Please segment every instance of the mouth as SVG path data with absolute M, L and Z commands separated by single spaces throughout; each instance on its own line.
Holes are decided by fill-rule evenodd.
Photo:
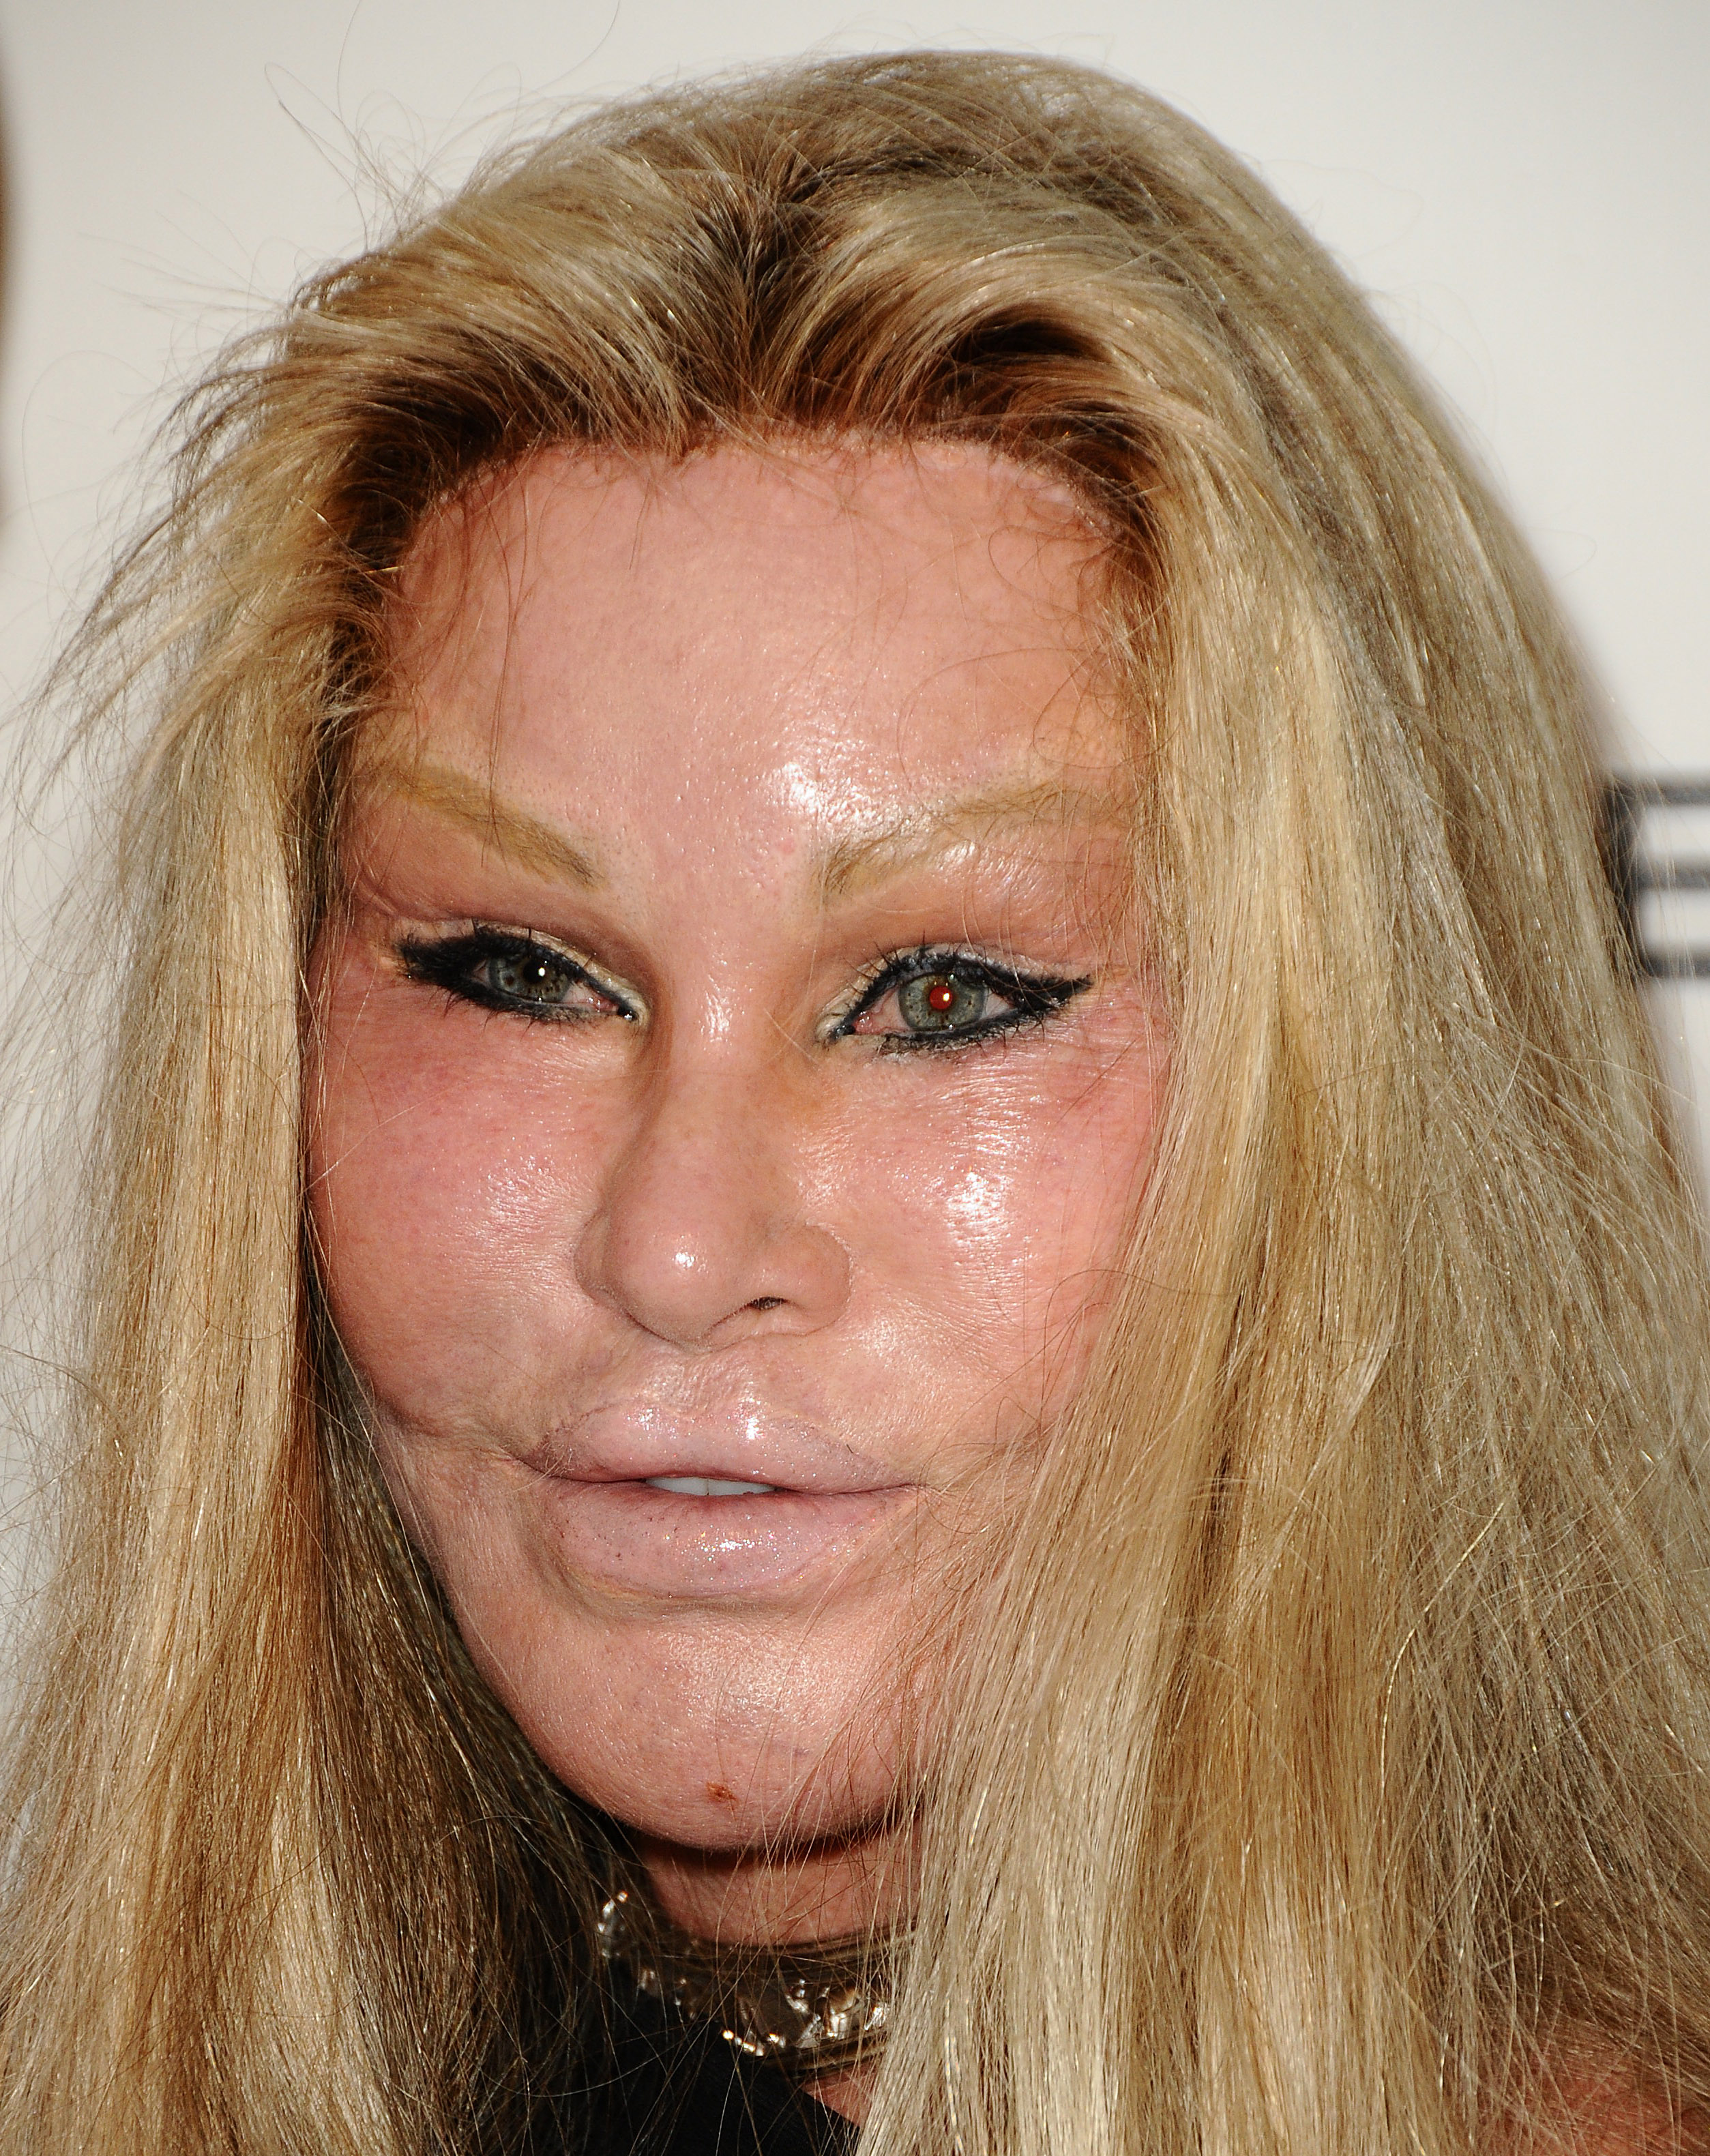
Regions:
M 750 1404 L 714 1414 L 686 1414 L 646 1402 L 623 1401 L 598 1405 L 553 1433 L 527 1457 L 561 1558 L 586 1581 L 665 1599 L 746 1599 L 801 1588 L 855 1563 L 873 1540 L 901 1519 L 919 1492 L 896 1471 L 812 1424 L 774 1415 Z
M 645 1486 L 680 1496 L 719 1498 L 772 1494 L 778 1486 L 771 1484 L 715 1478 L 703 1476 L 661 1476 L 644 1478 Z
M 526 1465 L 551 1479 L 591 1486 L 634 1482 L 672 1496 L 721 1500 L 776 1495 L 846 1496 L 894 1486 L 902 1479 L 893 1465 L 865 1452 L 814 1419 L 781 1413 L 753 1400 L 727 1401 L 711 1407 L 684 1408 L 631 1397 L 596 1403 L 553 1429 L 526 1455 Z

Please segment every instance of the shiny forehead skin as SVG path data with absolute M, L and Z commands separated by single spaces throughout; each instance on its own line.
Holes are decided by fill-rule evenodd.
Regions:
M 766 764 L 763 783 L 783 808 L 826 822 L 832 882 L 858 874 L 870 855 L 961 811 L 1049 814 L 1073 793 L 1072 771 L 1109 726 L 1095 653 L 1103 551 L 1067 491 L 980 449 L 908 449 L 819 455 L 726 451 L 675 465 L 612 463 L 567 449 L 547 452 L 437 514 L 406 557 L 393 620 L 393 663 L 403 693 L 371 753 L 398 776 L 419 753 L 429 708 L 437 756 L 494 781 L 519 730 L 572 728 L 598 752 L 624 753 L 623 716 L 668 700 L 674 736 L 710 809 L 725 791 L 720 766 Z M 950 731 L 959 746 L 924 760 L 904 830 L 898 828 L 897 776 L 928 738 L 942 749 Z M 1010 714 L 1001 752 L 978 721 L 983 708 Z M 1034 740 L 1017 743 L 1013 712 L 1032 712 Z M 567 803 L 515 802 L 562 822 Z M 557 570 L 567 556 L 577 564 L 573 591 Z

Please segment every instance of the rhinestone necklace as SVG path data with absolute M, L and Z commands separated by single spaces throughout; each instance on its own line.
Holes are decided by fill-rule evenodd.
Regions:
M 795 2081 L 840 2070 L 874 2056 L 886 2035 L 891 2007 L 891 1969 L 886 1948 L 861 1935 L 783 1949 L 716 1946 L 685 1931 L 657 1912 L 632 1887 L 615 1890 L 602 1907 L 596 1937 L 607 1969 L 624 1972 L 640 1993 L 690 2018 L 713 2021 L 726 2041 L 740 2052 L 771 2061 Z

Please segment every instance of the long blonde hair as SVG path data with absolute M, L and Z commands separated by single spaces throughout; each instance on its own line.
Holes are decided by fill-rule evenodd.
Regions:
M 303 290 L 276 326 L 237 347 L 186 407 L 172 509 L 124 562 L 74 659 L 104 727 L 148 705 L 116 857 L 128 960 L 90 1182 L 87 1315 L 69 1401 L 80 1444 L 14 1778 L 0 1999 L 0 2140 L 9 2151 L 409 2152 L 510 2145 L 583 2029 L 591 1871 L 583 1824 L 475 1678 L 378 1485 L 304 1260 L 299 1055 L 304 955 L 336 888 L 335 832 L 349 747 L 383 687 L 380 634 L 393 570 L 429 506 L 548 442 L 668 457 L 787 438 L 975 441 L 1068 482 L 1110 543 L 1109 639 L 1147 773 L 1135 860 L 1168 974 L 1174 1071 L 1127 1288 L 991 1604 L 960 1649 L 960 1713 L 932 1780 L 921 1913 L 863 2147 L 924 2156 L 1465 2148 L 1536 2112 L 1576 2057 L 1617 2059 L 1676 2109 L 1710 2102 L 1710 1656 L 1701 1475 L 1709 1332 L 1702 1250 L 1599 868 L 1580 673 L 1535 569 L 1425 392 L 1338 270 L 1240 163 L 1158 102 L 1089 71 L 1024 59 L 925 54 L 836 62 L 638 97 L 491 160 L 457 195 Z

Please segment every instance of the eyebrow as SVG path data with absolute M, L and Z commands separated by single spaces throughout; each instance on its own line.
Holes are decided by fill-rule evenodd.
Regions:
M 849 896 L 878 880 L 901 874 L 959 844 L 975 840 L 1004 825 L 1050 824 L 1060 826 L 1110 819 L 1117 804 L 1104 797 L 1065 785 L 1060 779 L 1045 779 L 1028 783 L 1004 785 L 908 811 L 834 841 L 825 850 L 819 864 L 821 893 L 826 901 Z
M 381 761 L 363 775 L 369 787 L 382 795 L 419 806 L 471 832 L 489 850 L 501 854 L 515 865 L 547 878 L 593 889 L 607 880 L 592 850 L 576 844 L 548 823 L 501 798 L 496 793 L 454 767 L 424 758 Z
M 834 840 L 815 864 L 823 903 L 839 901 L 1007 825 L 1067 824 L 1096 822 L 1110 816 L 1114 803 L 1053 778 L 1004 785 L 911 809 Z M 548 823 L 515 806 L 453 766 L 422 758 L 382 761 L 364 774 L 370 787 L 383 795 L 412 803 L 460 825 L 514 864 L 544 876 L 596 889 L 608 880 L 592 850 L 573 842 Z

